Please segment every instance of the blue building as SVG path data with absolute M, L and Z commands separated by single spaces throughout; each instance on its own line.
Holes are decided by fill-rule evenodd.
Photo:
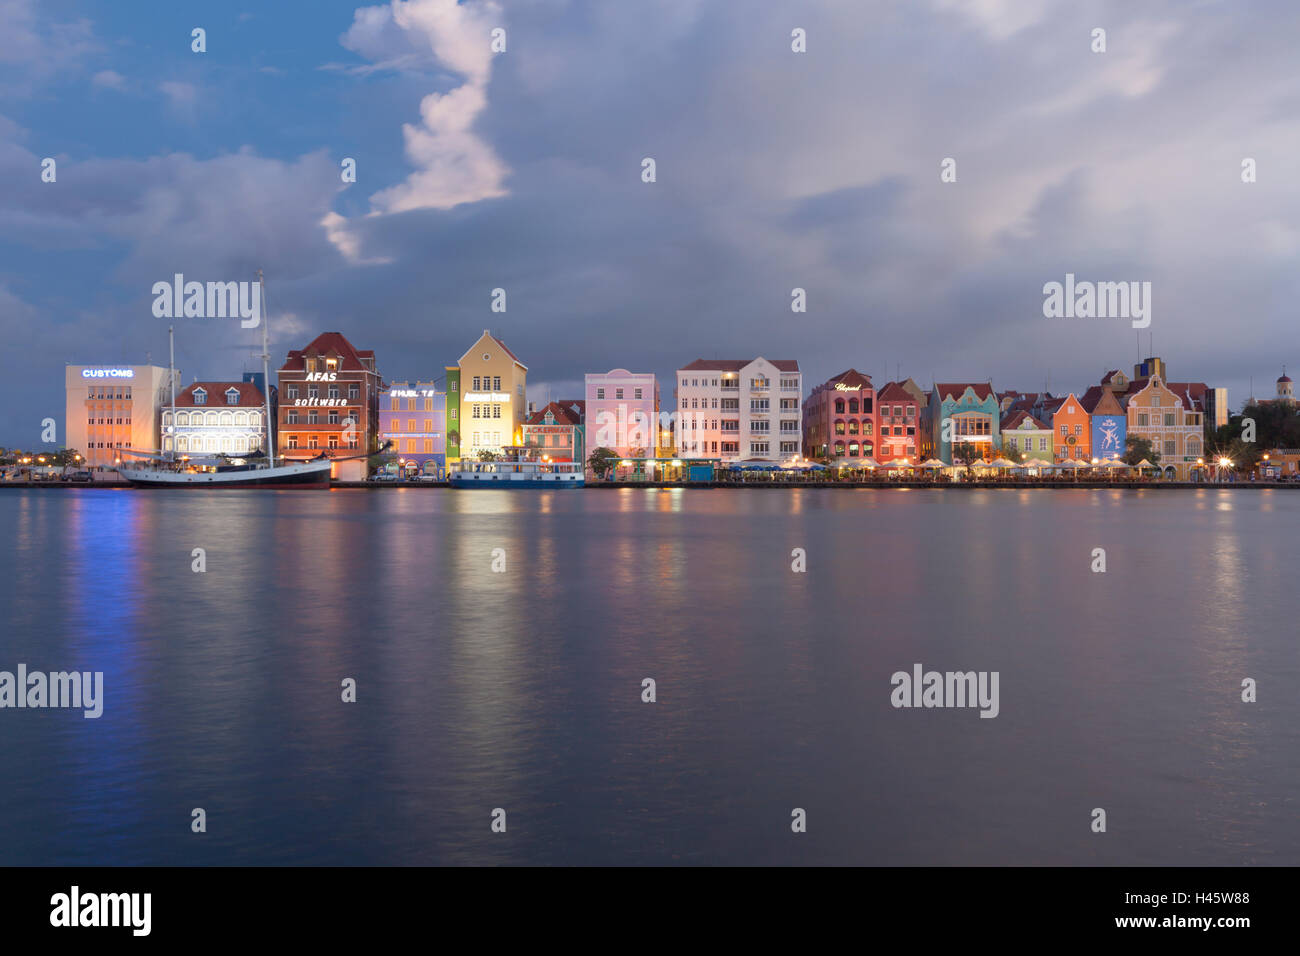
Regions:
M 1001 415 L 999 401 L 990 383 L 936 383 L 931 390 L 927 417 L 932 436 L 932 454 L 947 464 L 953 465 L 952 449 L 954 445 L 968 443 L 976 448 L 976 458 L 993 459 L 1001 446 L 1000 423 Z

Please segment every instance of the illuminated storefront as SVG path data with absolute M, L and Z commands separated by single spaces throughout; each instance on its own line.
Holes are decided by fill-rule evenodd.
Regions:
M 381 393 L 379 405 L 379 439 L 381 446 L 390 441 L 394 444 L 390 450 L 401 468 L 408 474 L 421 474 L 441 478 L 445 473 L 446 450 L 445 439 L 446 395 L 438 390 L 433 382 L 401 383 L 392 383 L 389 389 Z

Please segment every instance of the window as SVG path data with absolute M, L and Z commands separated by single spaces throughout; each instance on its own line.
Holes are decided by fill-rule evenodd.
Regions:
M 433 420 L 425 418 L 424 423 L 424 432 L 429 433 L 433 431 Z
M 330 449 L 337 449 L 339 446 L 339 440 L 337 435 L 329 435 L 327 444 Z
M 602 387 L 598 387 L 596 391 L 597 392 L 596 397 L 598 399 L 605 399 L 605 389 Z
M 848 433 L 851 435 L 857 435 L 859 432 L 859 422 L 856 420 L 850 420 L 848 423 Z
M 493 405 L 492 407 L 493 413 L 492 417 L 497 419 L 501 418 L 501 405 Z
M 1145 413 L 1139 413 L 1137 417 L 1138 417 L 1138 427 L 1144 427 L 1148 426 L 1148 415 Z
M 194 403 L 197 405 L 206 405 L 206 391 L 200 388 L 194 391 L 193 395 Z
M 1077 423 L 1074 427 L 1074 432 L 1075 436 L 1082 436 L 1082 425 Z
M 769 452 L 769 443 L 765 441 L 761 442 L 751 442 L 750 445 L 751 456 L 757 457 L 762 456 L 766 456 Z
M 423 451 L 426 455 L 433 452 L 433 440 L 427 438 L 423 440 Z
M 288 436 L 287 447 L 290 449 L 298 449 L 298 437 L 295 435 Z
M 1157 395 L 1153 395 L 1151 403 L 1152 407 L 1157 407 L 1161 406 L 1161 396 Z
M 232 388 L 225 393 L 228 406 L 229 405 L 237 405 L 239 401 L 239 393 L 238 389 Z
M 407 423 L 407 429 L 406 429 L 408 433 L 414 433 L 416 430 L 416 419 L 408 419 L 406 425 Z
M 1165 414 L 1164 417 L 1164 423 L 1166 427 L 1173 427 L 1175 424 L 1175 414 Z
M 355 383 L 349 384 L 348 397 L 351 400 L 358 400 L 360 392 L 359 384 Z
M 319 387 L 315 385 L 310 385 L 308 388 L 308 399 L 319 399 Z
M 1170 458 L 1174 457 L 1177 452 L 1177 443 L 1173 440 L 1166 440 L 1164 443 L 1164 453 L 1165 457 Z
M 834 404 L 834 410 L 836 414 L 845 414 L 845 403 L 843 399 L 837 399 Z
M 839 420 L 834 423 L 834 433 L 837 435 L 845 435 L 845 423 L 841 420 Z
M 298 399 L 298 386 L 295 384 L 287 385 L 286 392 L 287 399 L 294 400 Z
M 308 447 L 311 449 L 315 449 L 319 448 L 319 439 L 317 435 L 309 435 Z
M 699 405 L 699 399 L 694 397 L 691 401 L 692 403 L 691 405 L 692 409 L 698 409 Z
M 331 371 L 329 372 L 337 371 L 338 365 L 338 360 L 335 358 L 326 358 L 325 363 L 326 371 Z
M 765 433 L 770 431 L 770 421 L 765 420 L 751 422 L 750 429 L 751 432 L 758 432 Z
M 689 409 L 688 399 L 684 397 L 681 400 L 681 409 Z
M 621 388 L 616 388 L 616 399 L 624 399 L 624 389 L 620 387 Z
M 286 424 L 298 424 L 298 412 L 291 408 L 287 413 Z
M 634 398 L 638 400 L 643 399 L 643 389 L 639 387 L 634 389 Z M 716 402 L 716 398 L 714 401 Z
M 331 424 L 339 424 L 339 413 L 337 409 L 330 409 L 328 413 L 328 422 Z
M 850 398 L 848 405 L 848 412 L 851 414 L 858 414 L 859 410 L 859 401 L 855 398 Z
M 1045 437 L 1039 437 L 1039 451 L 1048 451 L 1048 439 Z
M 451 408 L 448 412 L 449 421 L 454 422 L 458 422 L 458 410 L 455 408 Z
M 328 398 L 333 399 L 338 399 L 340 396 L 339 386 L 335 384 L 328 385 Z
M 763 399 L 751 399 L 751 413 L 766 414 L 770 411 L 770 400 L 765 398 Z
M 1068 426 L 1063 423 L 1060 427 L 1060 432 L 1063 437 L 1068 435 Z
M 499 392 L 501 389 L 501 378 L 498 376 L 494 376 L 493 381 L 493 391 Z
M 308 424 L 317 424 L 319 421 L 318 413 L 315 409 L 311 409 L 308 414 Z

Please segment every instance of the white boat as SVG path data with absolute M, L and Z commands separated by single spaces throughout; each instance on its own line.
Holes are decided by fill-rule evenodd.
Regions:
M 141 460 L 138 465 L 118 465 L 118 473 L 133 486 L 153 488 L 242 488 L 272 486 L 280 488 L 328 488 L 333 464 L 344 459 L 330 459 L 323 456 L 304 462 L 276 465 L 269 386 L 268 315 L 265 303 L 264 279 L 259 271 L 258 278 L 261 301 L 263 360 L 263 386 L 265 402 L 265 448 L 271 450 L 270 456 L 254 456 L 252 464 L 242 459 L 177 457 L 175 451 L 158 455 L 126 451 L 121 452 Z M 175 417 L 174 337 L 172 338 L 169 361 L 172 413 Z
M 536 488 L 582 488 L 585 483 L 583 463 L 513 460 L 495 461 L 464 460 L 448 466 L 448 485 L 453 488 L 486 488 L 509 489 Z

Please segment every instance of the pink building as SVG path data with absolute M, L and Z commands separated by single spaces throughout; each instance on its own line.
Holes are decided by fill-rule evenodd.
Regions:
M 586 449 L 588 455 L 602 447 L 610 448 L 623 457 L 653 457 L 657 446 L 659 391 L 654 373 L 632 373 L 622 368 L 601 374 L 585 375 L 586 428 Z

